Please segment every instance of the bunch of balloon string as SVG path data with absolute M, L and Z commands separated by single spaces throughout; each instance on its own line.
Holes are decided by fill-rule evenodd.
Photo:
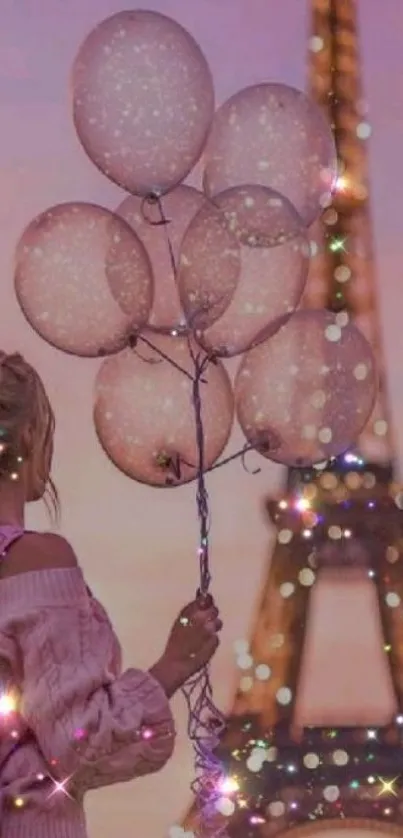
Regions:
M 376 390 L 376 374 L 370 345 L 345 314 L 299 308 L 310 265 L 310 227 L 330 202 L 337 183 L 337 160 L 332 133 L 320 109 L 301 92 L 283 84 L 262 83 L 239 91 L 216 110 L 212 74 L 199 45 L 177 22 L 152 11 L 125 11 L 103 21 L 84 40 L 72 67 L 73 119 L 81 146 L 101 173 L 127 193 L 114 210 L 83 201 L 60 204 L 44 211 L 29 224 L 16 247 L 15 294 L 29 323 L 43 339 L 63 352 L 98 360 L 93 421 L 102 448 L 118 469 L 136 481 L 153 486 L 172 487 L 196 480 L 199 527 L 200 595 L 207 595 L 210 588 L 209 545 L 209 504 L 204 475 L 254 448 L 263 457 L 288 466 L 309 466 L 324 463 L 344 452 L 355 441 L 372 411 Z M 214 704 L 208 670 L 204 669 L 183 688 L 189 708 L 189 734 L 196 752 L 195 792 L 201 833 L 220 835 L 234 806 L 215 750 L 225 719 Z M 235 412 L 246 440 L 242 449 L 220 459 L 230 437 Z M 233 383 L 225 363 L 241 357 Z

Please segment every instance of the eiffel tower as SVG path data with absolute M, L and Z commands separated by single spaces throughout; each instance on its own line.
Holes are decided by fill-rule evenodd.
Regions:
M 342 318 L 351 317 L 372 344 L 379 370 L 379 393 L 374 412 L 355 449 L 322 471 L 289 469 L 284 498 L 267 501 L 267 511 L 276 533 L 276 542 L 249 645 L 241 654 L 255 674 L 241 678 L 219 752 L 229 776 L 225 790 L 227 831 L 232 838 L 270 838 L 290 829 L 302 835 L 328 827 L 375 827 L 402 835 L 403 815 L 403 611 L 403 494 L 395 480 L 393 439 L 387 399 L 386 376 L 379 331 L 370 211 L 367 145 L 370 133 L 361 83 L 357 10 L 355 0 L 311 0 L 312 20 L 309 44 L 309 86 L 312 95 L 325 110 L 334 131 L 341 173 L 335 198 L 312 233 L 314 256 L 304 305 L 329 308 Z M 384 718 L 375 726 L 297 726 L 296 717 L 310 609 L 315 589 L 323 573 L 330 568 L 335 574 L 353 569 L 365 576 L 379 610 L 380 650 L 393 701 Z M 184 820 L 184 829 L 197 831 L 197 814 L 194 805 Z

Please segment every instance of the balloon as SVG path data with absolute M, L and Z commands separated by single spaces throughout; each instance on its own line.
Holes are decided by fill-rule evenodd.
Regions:
M 182 304 L 187 320 L 194 330 L 198 340 L 205 350 L 219 356 L 232 356 L 242 352 L 276 332 L 291 315 L 299 303 L 307 280 L 309 264 L 309 245 L 301 219 L 287 199 L 266 187 L 253 185 L 231 188 L 204 205 L 189 226 L 183 241 L 179 266 L 178 283 Z
M 84 203 L 67 203 L 50 208 L 33 220 L 23 234 L 17 246 L 15 276 L 15 288 L 18 301 L 27 320 L 40 336 L 57 348 L 72 354 L 87 357 L 114 353 L 127 345 L 129 336 L 141 330 L 148 320 L 153 300 L 153 282 L 151 265 L 143 245 L 128 225 L 121 219 L 102 207 Z
M 180 250 L 185 232 L 190 222 L 206 200 L 204 194 L 190 186 L 180 185 L 165 196 L 161 203 L 146 202 L 135 195 L 125 199 L 116 211 L 132 228 L 144 244 L 152 263 L 155 286 L 154 303 L 148 326 L 153 330 L 169 333 L 186 331 L 186 323 L 180 303 L 176 281 L 176 272 L 173 268 L 169 245 L 171 243 L 173 262 L 177 265 Z M 161 214 L 169 223 L 161 226 Z
M 336 315 L 324 310 L 301 310 L 270 340 L 251 350 L 242 361 L 235 381 L 235 398 L 238 420 L 249 443 L 255 446 L 265 457 L 288 466 L 310 466 L 337 456 L 344 452 L 357 440 L 372 411 L 376 394 L 376 375 L 374 358 L 369 343 L 353 324 L 348 322 L 346 312 Z
M 217 111 L 205 152 L 204 188 L 207 194 L 213 196 L 230 187 L 245 184 L 259 184 L 275 189 L 289 199 L 308 227 L 329 203 L 337 175 L 337 155 L 331 130 L 319 106 L 298 90 L 283 84 L 271 83 L 253 86 L 240 91 L 231 98 Z
M 138 350 L 143 357 L 129 349 L 103 362 L 96 381 L 94 416 L 95 428 L 104 451 L 117 468 L 134 480 L 154 486 L 173 486 L 188 482 L 196 476 L 198 459 L 195 422 L 192 400 L 192 380 L 168 362 L 161 359 L 157 352 L 147 348 Z M 205 468 L 210 467 L 221 454 L 229 438 L 233 420 L 233 396 L 229 376 L 220 362 L 208 366 L 202 386 L 202 403 L 205 440 Z M 153 344 L 183 369 L 193 375 L 193 367 L 186 338 L 154 335 Z
M 130 192 L 138 195 L 163 194 L 184 179 L 198 160 L 205 144 L 214 112 L 214 93 L 212 76 L 205 58 L 192 36 L 175 21 L 157 12 L 129 10 L 118 13 L 101 22 L 88 36 L 80 48 L 73 67 L 73 117 L 78 137 L 91 160 L 107 177 Z

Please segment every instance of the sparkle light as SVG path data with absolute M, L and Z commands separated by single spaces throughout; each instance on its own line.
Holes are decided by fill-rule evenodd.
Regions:
M 73 799 L 68 790 L 68 786 L 73 776 L 73 774 L 61 781 L 56 780 L 52 777 L 49 778 L 52 780 L 54 786 L 50 793 L 49 792 L 48 799 L 49 799 L 55 795 L 55 794 L 62 793 L 68 797 L 69 799 L 73 800 Z
M 381 787 L 378 793 L 378 796 L 381 796 L 389 794 L 398 797 L 395 787 L 396 782 L 399 780 L 399 776 L 397 776 L 391 780 L 386 780 L 381 777 L 378 778 L 381 785 Z
M 329 248 L 333 253 L 346 252 L 346 237 L 336 237 L 331 239 L 329 246 Z
M 17 702 L 15 697 L 10 693 L 5 693 L 0 696 L 0 715 L 6 716 L 16 711 L 17 707 Z
M 224 777 L 219 783 L 219 790 L 222 795 L 228 795 L 239 791 L 240 787 L 238 782 L 235 777 Z

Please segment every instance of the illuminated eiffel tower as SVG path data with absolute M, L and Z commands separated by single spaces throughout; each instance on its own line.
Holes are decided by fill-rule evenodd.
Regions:
M 340 176 L 335 200 L 312 233 L 315 252 L 305 302 L 308 307 L 324 307 L 353 318 L 371 343 L 377 359 L 380 378 L 379 395 L 375 410 L 355 449 L 323 471 L 289 470 L 284 498 L 267 502 L 267 510 L 276 529 L 276 543 L 246 656 L 252 670 L 241 679 L 219 752 L 228 771 L 228 787 L 222 788 L 230 838 L 269 838 L 291 829 L 305 835 L 318 828 L 369 826 L 403 834 L 403 715 L 403 512 L 403 495 L 394 480 L 394 448 L 387 401 L 386 376 L 379 334 L 370 212 L 367 149 L 370 132 L 362 93 L 356 3 L 352 0 L 312 0 L 312 26 L 309 43 L 310 94 L 322 105 L 333 127 L 340 164 Z M 379 608 L 380 651 L 392 698 L 391 707 L 377 727 L 296 727 L 295 720 L 310 604 L 316 583 L 329 566 L 335 571 L 354 569 L 363 574 Z M 193 807 L 185 820 L 185 829 L 194 829 L 198 817 Z

